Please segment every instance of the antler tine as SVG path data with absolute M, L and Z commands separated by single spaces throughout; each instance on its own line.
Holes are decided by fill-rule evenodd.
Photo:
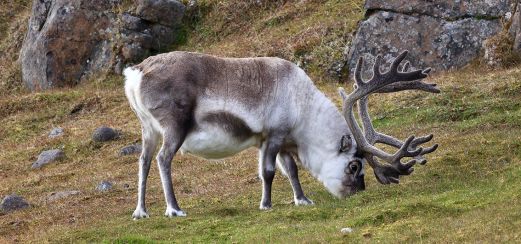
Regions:
M 408 61 L 407 60 L 402 69 L 402 72 L 407 72 L 409 70 L 410 66 L 410 62 Z
M 382 57 L 381 55 L 377 55 L 375 59 L 375 62 L 373 66 L 373 75 L 376 77 L 381 76 L 380 68 L 382 63 Z
M 358 60 L 355 70 L 355 81 L 357 86 L 360 87 L 364 85 L 364 82 L 361 75 L 362 71 L 362 67 L 364 62 L 363 59 L 363 57 L 360 57 Z
M 398 73 L 400 63 L 404 60 L 407 55 L 408 55 L 409 51 L 405 50 L 397 57 L 396 57 L 391 66 L 390 71 L 390 72 L 397 73 Z
M 407 90 L 419 90 L 432 93 L 440 93 L 440 90 L 438 89 L 436 84 L 429 84 L 419 81 L 411 81 L 407 82 L 402 82 L 388 85 L 378 90 L 377 93 L 390 93 L 402 91 Z
M 362 122 L 365 137 L 369 143 L 369 144 L 374 145 L 376 142 L 377 137 L 377 133 L 374 128 L 372 124 L 371 118 L 368 111 L 368 96 L 361 98 L 358 102 L 358 113 L 360 118 Z
M 392 146 L 396 148 L 400 148 L 405 144 L 401 141 L 391 136 L 384 134 L 376 132 L 377 134 L 377 138 L 374 143 L 381 143 Z M 422 152 L 418 155 L 413 158 L 418 161 L 419 164 L 423 165 L 427 163 L 427 161 L 424 156 L 425 155 L 433 152 L 438 148 L 438 144 L 434 144 L 434 145 L 428 148 L 422 150 Z M 411 150 L 415 150 L 420 145 L 428 142 L 432 140 L 433 136 L 432 134 L 424 137 L 415 138 L 411 143 L 409 149 Z
M 418 70 L 410 72 L 399 72 L 398 68 L 400 64 L 405 58 L 408 52 L 409 51 L 404 51 L 392 62 L 391 69 L 387 72 L 383 74 L 380 73 L 379 68 L 382 61 L 381 56 L 377 56 L 373 67 L 374 73 L 370 81 L 364 82 L 361 77 L 363 62 L 362 58 L 359 59 L 355 71 L 355 78 L 356 84 L 359 89 L 356 89 L 352 94 L 358 98 L 354 100 L 359 99 L 367 95 L 394 83 L 395 89 L 399 90 L 410 89 L 410 87 L 416 87 L 434 91 L 431 87 L 414 83 L 403 85 L 399 83 L 419 80 L 421 79 L 426 78 L 431 69 L 422 70 Z
M 405 143 L 391 136 L 375 131 L 372 122 L 369 112 L 368 107 L 368 95 L 358 101 L 358 110 L 359 116 L 362 122 L 364 133 L 367 140 L 373 146 L 377 143 L 381 143 L 392 146 L 396 148 L 401 148 Z M 416 138 L 412 141 L 410 145 L 409 150 L 416 150 L 419 145 L 429 142 L 433 139 L 433 135 L 432 134 L 425 136 Z M 420 154 L 414 157 L 414 158 L 419 164 L 423 165 L 427 163 L 427 161 L 424 157 L 424 155 L 433 152 L 437 149 L 438 143 L 424 150 Z
M 360 57 L 355 72 L 355 76 L 356 84 L 355 89 L 351 94 L 347 95 L 342 91 L 340 91 L 344 99 L 343 106 L 344 116 L 346 120 L 360 151 L 364 154 L 364 157 L 373 168 L 379 182 L 386 184 L 399 182 L 399 176 L 410 174 L 413 170 L 413 166 L 418 162 L 422 164 L 427 163 L 423 155 L 433 152 L 437 149 L 438 145 L 424 149 L 418 146 L 431 140 L 433 135 L 416 138 L 413 135 L 403 142 L 395 138 L 375 131 L 368 112 L 368 96 L 372 93 L 381 93 L 415 89 L 431 92 L 439 92 L 435 84 L 426 84 L 418 80 L 425 78 L 431 70 L 427 69 L 408 72 L 410 66 L 409 62 L 405 63 L 401 70 L 399 69 L 400 63 L 407 57 L 408 52 L 404 51 L 392 62 L 391 69 L 384 74 L 380 73 L 380 68 L 382 60 L 381 56 L 377 56 L 373 68 L 373 76 L 370 81 L 364 82 L 361 77 L 363 60 Z M 374 146 L 375 143 L 385 143 L 399 149 L 392 155 Z M 354 117 L 353 108 L 356 102 L 358 102 L 359 108 L 359 115 L 363 125 L 364 132 Z M 400 160 L 405 157 L 410 157 L 414 159 L 404 164 Z M 391 164 L 389 165 L 384 165 L 378 162 L 377 157 Z
M 438 89 L 436 84 L 429 84 L 422 82 L 418 80 L 412 81 L 403 81 L 388 85 L 382 88 L 377 91 L 379 93 L 391 93 L 406 90 L 419 90 L 428 92 L 433 93 L 440 93 L 440 90 Z M 402 68 L 401 73 L 406 74 L 411 66 L 409 61 L 406 61 Z M 431 72 L 431 67 L 421 71 L 421 73 L 425 75 L 425 76 Z M 418 73 L 412 72 L 416 75 Z M 393 63 L 396 63 L 396 59 Z M 419 72 L 421 70 L 415 71 Z M 375 69 L 376 71 L 376 66 Z

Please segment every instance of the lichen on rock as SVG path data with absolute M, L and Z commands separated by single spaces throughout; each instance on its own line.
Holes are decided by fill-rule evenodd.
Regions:
M 372 65 L 375 55 L 384 55 L 385 62 L 381 68 L 387 67 L 391 60 L 404 50 L 410 50 L 408 59 L 419 68 L 431 67 L 435 70 L 447 70 L 464 66 L 479 57 L 482 52 L 483 43 L 489 38 L 500 32 L 502 28 L 501 18 L 511 10 L 511 0 L 451 1 L 397 1 L 367 0 L 365 6 L 367 10 L 367 19 L 361 22 L 355 38 L 347 56 L 348 67 L 352 73 L 359 57 L 364 57 L 367 65 Z M 364 74 L 370 76 L 369 71 Z
M 175 42 L 175 28 L 181 21 L 185 8 L 183 4 L 175 0 L 134 0 L 134 8 L 137 12 L 118 10 L 124 7 L 123 0 L 80 0 L 76 1 L 58 0 L 34 0 L 28 31 L 21 50 L 20 59 L 22 66 L 22 79 L 29 90 L 35 91 L 58 87 L 73 86 L 87 79 L 96 78 L 111 72 L 120 72 L 125 65 L 138 62 L 150 55 L 158 52 Z

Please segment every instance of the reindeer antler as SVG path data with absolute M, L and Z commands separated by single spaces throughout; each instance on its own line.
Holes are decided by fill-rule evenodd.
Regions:
M 390 71 L 383 74 L 380 71 L 380 66 L 382 62 L 381 56 L 377 56 L 373 68 L 373 77 L 368 82 L 364 82 L 361 77 L 363 61 L 361 57 L 357 64 L 355 72 L 355 89 L 351 94 L 347 95 L 341 90 L 340 92 L 343 98 L 343 112 L 349 127 L 358 146 L 358 150 L 362 152 L 366 160 L 373 168 L 378 181 L 383 184 L 398 183 L 400 175 L 408 175 L 413 172 L 413 167 L 416 163 L 425 164 L 426 160 L 423 156 L 436 150 L 439 145 L 435 145 L 426 149 L 416 147 L 430 141 L 433 137 L 432 135 L 416 138 L 413 135 L 403 142 L 393 137 L 375 131 L 368 112 L 368 96 L 372 93 L 387 93 L 408 90 L 420 90 L 435 93 L 440 92 L 435 84 L 427 84 L 420 81 L 421 79 L 426 78 L 431 69 L 419 70 L 408 72 L 409 62 L 405 64 L 403 69 L 399 72 L 399 66 L 409 52 L 405 51 L 393 61 Z M 395 147 L 399 149 L 395 154 L 390 154 L 373 146 L 377 143 L 383 143 Z M 365 133 L 363 133 L 354 116 L 353 107 L 358 100 L 359 114 L 363 124 Z M 405 157 L 414 158 L 403 165 L 400 160 Z M 377 157 L 389 163 L 389 165 L 384 165 L 377 161 Z

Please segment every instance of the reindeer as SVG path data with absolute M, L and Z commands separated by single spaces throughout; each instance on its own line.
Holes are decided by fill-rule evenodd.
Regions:
M 340 89 L 343 100 L 343 113 L 317 88 L 303 70 L 289 61 L 271 57 L 249 58 L 223 58 L 202 54 L 186 52 L 173 52 L 150 57 L 138 65 L 125 69 L 125 93 L 132 108 L 141 122 L 143 147 L 139 162 L 138 200 L 136 209 L 132 215 L 134 219 L 149 217 L 145 205 L 146 182 L 152 159 L 161 138 L 163 143 L 156 157 L 167 206 L 165 213 L 166 217 L 187 216 L 179 206 L 174 193 L 171 175 L 171 162 L 176 152 L 188 153 L 210 159 L 219 159 L 231 156 L 250 147 L 257 147 L 259 151 L 259 175 L 262 181 L 262 196 L 259 209 L 267 210 L 272 207 L 271 192 L 276 166 L 289 178 L 293 191 L 295 205 L 308 205 L 314 203 L 305 196 L 299 181 L 297 162 L 322 183 L 328 191 L 340 199 L 365 189 L 365 162 L 371 166 L 379 182 L 383 184 L 398 183 L 400 176 L 409 175 L 416 163 L 426 164 L 425 155 L 436 150 L 437 144 L 425 149 L 418 146 L 431 141 L 433 135 L 417 138 L 413 136 L 404 141 L 375 131 L 368 113 L 368 96 L 373 93 L 387 93 L 405 90 L 420 90 L 435 93 L 439 92 L 435 84 L 422 83 L 421 79 L 426 78 L 431 69 L 408 71 L 408 62 L 401 70 L 399 66 L 407 54 L 406 50 L 394 60 L 389 71 L 382 74 L 379 69 L 383 59 L 379 56 L 375 60 L 373 78 L 366 82 L 361 79 L 363 60 L 359 60 L 355 73 L 355 86 L 353 92 L 348 95 Z M 386 144 L 398 149 L 393 155 L 375 147 L 376 142 Z M 353 109 L 357 102 L 363 130 L 355 118 Z M 413 158 L 408 163 L 401 163 L 402 158 Z M 388 162 L 382 165 L 378 159 Z

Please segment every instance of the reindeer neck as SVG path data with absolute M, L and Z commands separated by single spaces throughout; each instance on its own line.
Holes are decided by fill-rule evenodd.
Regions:
M 347 123 L 336 106 L 322 93 L 315 87 L 315 93 L 307 99 L 306 106 L 306 111 L 302 116 L 297 130 L 299 134 L 297 143 L 299 158 L 302 163 L 314 176 L 318 177 L 323 165 L 327 161 L 337 160 L 341 137 L 349 133 Z

